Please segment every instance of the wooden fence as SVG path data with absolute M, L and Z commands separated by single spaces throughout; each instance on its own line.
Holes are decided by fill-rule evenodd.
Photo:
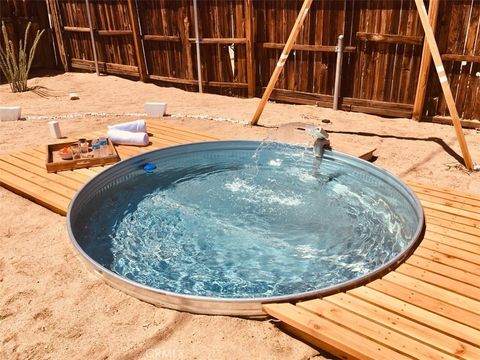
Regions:
M 46 29 L 37 47 L 35 61 L 31 67 L 44 68 L 52 68 L 56 66 L 56 60 L 54 43 L 48 17 L 47 6 L 46 1 L 0 0 L 0 19 L 5 25 L 9 39 L 11 40 L 15 48 L 18 49 L 19 40 L 24 38 L 24 34 L 29 21 L 32 21 L 30 33 L 31 35 L 30 41 L 32 41 L 38 29 Z M 0 35 L 0 46 L 4 46 L 3 35 Z M 4 75 L 0 73 L 0 78 Z
M 196 53 L 193 4 L 192 0 L 89 0 L 92 28 L 88 21 L 85 0 L 47 0 L 60 59 L 65 69 L 95 69 L 90 30 L 92 30 L 101 72 L 137 77 L 145 81 L 157 81 L 164 85 L 169 84 L 193 91 L 198 90 L 197 55 L 200 59 L 202 84 L 205 92 L 242 96 L 260 96 L 266 86 L 303 1 L 299 0 L 198 0 L 200 54 Z M 391 116 L 411 117 L 419 96 L 426 98 L 424 104 L 417 112 L 428 117 L 444 117 L 448 114 L 436 73 L 432 68 L 425 84 L 427 92 L 416 96 L 423 51 L 423 30 L 413 0 L 315 0 L 290 56 L 272 94 L 274 100 L 331 107 L 333 102 L 337 37 L 342 33 L 345 37 L 340 108 L 346 110 L 359 111 Z M 478 119 L 480 115 L 480 37 L 479 32 L 480 0 L 441 0 L 438 15 L 436 35 L 459 111 L 464 119 Z M 32 0 L 8 0 L 9 3 L 32 3 Z
M 437 29 L 437 40 L 448 78 L 457 107 L 460 116 L 465 119 L 480 119 L 480 0 L 475 0 L 469 1 L 441 1 L 440 6 Z M 439 122 L 444 117 L 448 116 L 448 111 L 435 70 L 430 70 L 426 101 L 424 111 L 429 117 L 439 116 Z M 476 127 L 480 127 L 478 123 L 472 123 Z

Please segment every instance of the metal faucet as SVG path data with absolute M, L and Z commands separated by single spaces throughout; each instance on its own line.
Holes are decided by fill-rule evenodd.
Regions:
M 313 145 L 313 151 L 315 156 L 321 158 L 323 157 L 324 149 L 330 147 L 329 134 L 323 129 L 324 128 L 311 126 L 306 128 L 307 133 L 314 138 L 315 138 L 315 141 Z

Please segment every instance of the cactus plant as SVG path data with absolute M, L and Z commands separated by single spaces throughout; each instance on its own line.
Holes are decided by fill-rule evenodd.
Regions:
M 35 53 L 36 48 L 41 37 L 44 31 L 37 31 L 34 41 L 27 54 L 28 37 L 31 25 L 31 22 L 29 22 L 25 31 L 24 41 L 19 40 L 19 45 L 18 54 L 15 54 L 13 43 L 9 40 L 5 24 L 2 21 L 2 30 L 5 48 L 0 48 L 0 67 L 10 86 L 12 92 L 23 92 L 28 90 L 27 83 L 28 75 Z

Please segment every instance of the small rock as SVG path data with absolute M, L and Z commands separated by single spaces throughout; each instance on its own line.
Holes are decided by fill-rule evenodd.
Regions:
M 69 93 L 69 99 L 72 100 L 79 100 L 79 97 L 77 93 L 71 92 L 73 93 Z

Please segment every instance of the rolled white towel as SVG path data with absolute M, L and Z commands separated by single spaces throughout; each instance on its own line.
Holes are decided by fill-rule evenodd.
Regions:
M 147 133 L 141 132 L 132 132 L 114 129 L 109 129 L 107 135 L 114 144 L 121 145 L 130 145 L 145 146 L 149 144 L 149 137 Z
M 145 133 L 147 132 L 146 128 L 146 124 L 145 120 L 139 119 L 141 120 L 136 120 L 134 121 L 117 124 L 109 126 L 108 127 L 109 129 L 113 129 L 126 131 L 135 132 L 141 132 Z

